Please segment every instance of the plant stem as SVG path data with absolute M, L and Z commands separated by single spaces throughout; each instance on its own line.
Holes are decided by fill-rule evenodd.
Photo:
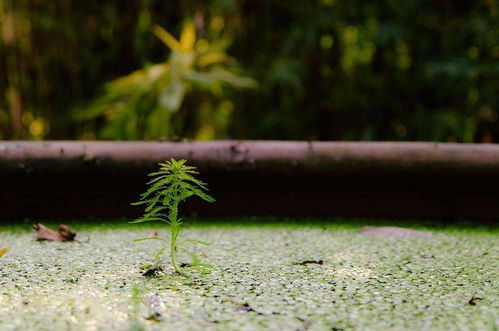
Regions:
M 182 274 L 182 273 L 176 261 L 176 254 L 177 238 L 180 231 L 180 225 L 177 220 L 178 214 L 178 206 L 179 200 L 176 198 L 172 207 L 170 216 L 171 230 L 170 254 L 172 264 L 174 269 L 177 273 Z
M 171 228 L 171 234 L 170 253 L 171 261 L 175 271 L 180 274 L 182 273 L 176 261 L 176 241 L 178 232 L 177 231 L 177 225 L 172 223 Z

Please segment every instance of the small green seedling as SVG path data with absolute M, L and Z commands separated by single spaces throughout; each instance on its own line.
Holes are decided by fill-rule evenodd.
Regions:
M 205 245 L 209 244 L 196 240 L 189 239 L 178 243 L 178 237 L 182 229 L 182 219 L 178 217 L 179 204 L 183 201 L 192 196 L 197 196 L 206 201 L 211 202 L 216 201 L 204 191 L 207 191 L 206 184 L 194 177 L 198 173 L 193 166 L 187 166 L 185 160 L 177 160 L 173 159 L 165 163 L 159 163 L 160 167 L 159 171 L 149 174 L 153 179 L 148 182 L 149 188 L 146 192 L 141 195 L 140 201 L 132 205 L 146 205 L 145 211 L 144 215 L 130 223 L 138 223 L 152 221 L 157 221 L 169 223 L 171 231 L 171 239 L 169 243 L 170 250 L 170 258 L 174 269 L 178 274 L 183 274 L 177 262 L 177 250 L 181 250 L 190 256 L 193 260 L 190 266 L 198 266 L 205 267 L 209 266 L 201 263 L 197 255 L 182 246 L 187 243 L 196 243 Z M 158 266 L 169 246 L 167 245 L 160 249 L 153 260 L 152 265 Z M 152 240 L 159 240 L 168 244 L 166 239 L 159 237 L 147 237 L 138 239 L 135 241 Z

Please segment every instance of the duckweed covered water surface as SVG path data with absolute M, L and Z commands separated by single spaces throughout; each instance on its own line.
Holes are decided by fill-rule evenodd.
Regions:
M 304 330 L 339 329 L 460 329 L 491 330 L 498 329 L 499 297 L 496 285 L 499 274 L 497 236 L 494 232 L 457 231 L 438 233 L 429 238 L 378 238 L 358 234 L 356 229 L 342 229 L 311 227 L 281 227 L 190 227 L 181 236 L 211 242 L 209 247 L 191 247 L 213 266 L 211 274 L 200 274 L 187 278 L 171 274 L 170 268 L 162 278 L 147 278 L 141 275 L 140 265 L 149 261 L 159 247 L 158 242 L 132 242 L 136 238 L 149 234 L 146 228 L 88 229 L 79 233 L 91 239 L 85 243 L 35 242 L 33 233 L 13 232 L 0 232 L 0 244 L 10 250 L 0 261 L 0 329 L 172 329 L 259 329 L 263 328 Z M 323 264 L 296 265 L 305 260 L 315 261 L 324 260 Z M 159 233 L 166 235 L 167 228 Z

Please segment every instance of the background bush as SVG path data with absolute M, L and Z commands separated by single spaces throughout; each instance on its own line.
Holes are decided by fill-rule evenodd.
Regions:
M 225 138 L 274 139 L 367 140 L 413 140 L 479 142 L 497 142 L 499 138 L 498 116 L 499 96 L 499 4 L 495 1 L 423 1 L 419 0 L 366 2 L 354 0 L 288 1 L 266 0 L 161 1 L 147 0 L 109 1 L 86 0 L 0 0 L 0 139 L 88 139 L 105 138 L 128 139 L 220 139 Z M 234 59 L 226 68 L 236 75 L 253 77 L 258 83 L 258 87 L 249 89 L 225 88 L 213 83 L 208 89 L 192 87 L 177 111 L 165 118 L 167 131 L 128 135 L 110 129 L 113 119 L 105 116 L 79 117 L 109 93 L 107 83 L 130 73 L 168 60 L 171 53 L 151 31 L 155 23 L 178 37 L 189 19 L 195 23 L 199 46 L 218 46 Z

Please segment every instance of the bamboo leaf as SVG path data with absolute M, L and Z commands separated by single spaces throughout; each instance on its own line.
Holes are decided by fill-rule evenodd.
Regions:
M 167 31 L 159 25 L 155 25 L 152 30 L 155 35 L 168 47 L 173 51 L 176 52 L 180 52 L 182 51 L 182 47 L 180 43 Z
M 188 21 L 183 28 L 181 33 L 180 42 L 181 48 L 183 52 L 192 52 L 193 49 L 195 44 L 196 38 L 196 29 L 193 21 Z
M 198 66 L 202 67 L 202 68 L 210 65 L 218 63 L 222 63 L 235 62 L 233 58 L 222 52 L 212 52 L 199 56 L 197 62 Z

